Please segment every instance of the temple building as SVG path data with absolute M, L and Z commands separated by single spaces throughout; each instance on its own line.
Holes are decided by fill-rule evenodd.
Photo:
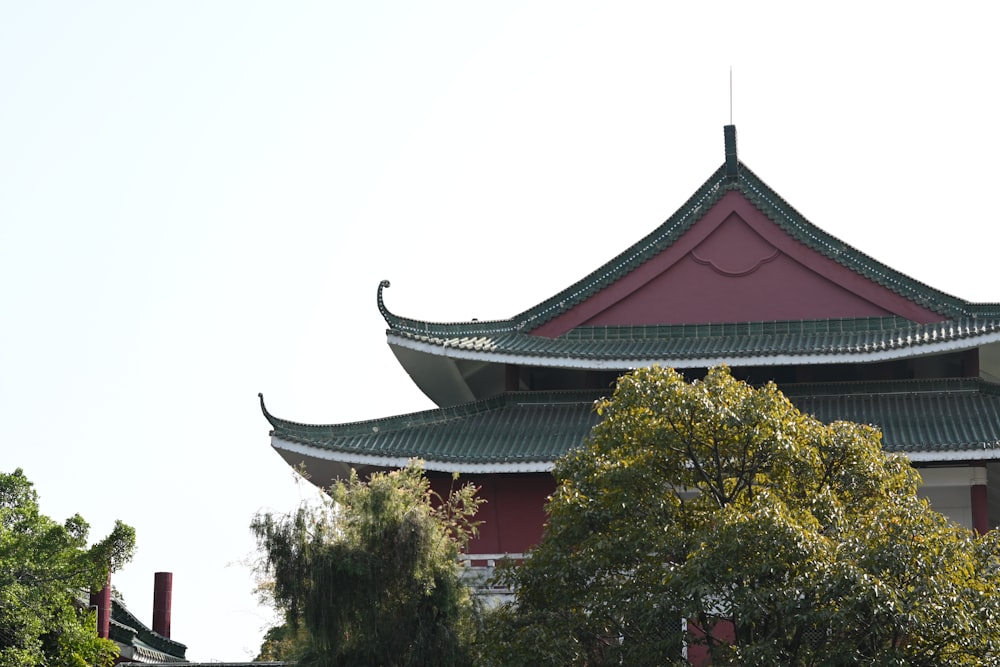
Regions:
M 984 533 L 1000 520 L 1000 495 L 987 492 L 1000 481 L 1000 303 L 975 304 L 937 290 L 888 267 L 813 225 L 738 160 L 735 126 L 724 127 L 725 161 L 669 219 L 616 257 L 548 299 L 507 320 L 438 323 L 398 316 L 385 305 L 386 280 L 378 287 L 377 304 L 387 324 L 387 343 L 416 385 L 438 405 L 438 409 L 368 421 L 325 425 L 298 424 L 262 411 L 271 425 L 271 444 L 292 467 L 304 464 L 314 483 L 324 486 L 354 468 L 361 473 L 403 466 L 411 458 L 424 459 L 426 471 L 444 485 L 455 470 L 478 485 L 485 500 L 480 537 L 469 548 L 471 556 L 523 553 L 539 540 L 545 518 L 544 501 L 555 487 L 550 472 L 557 457 L 581 444 L 598 418 L 591 408 L 596 397 L 608 395 L 616 378 L 631 369 L 654 364 L 673 367 L 694 379 L 716 364 L 728 364 L 736 377 L 758 385 L 772 379 L 799 408 L 825 421 L 848 420 L 880 426 L 885 450 L 905 454 L 924 477 L 923 495 L 955 521 Z

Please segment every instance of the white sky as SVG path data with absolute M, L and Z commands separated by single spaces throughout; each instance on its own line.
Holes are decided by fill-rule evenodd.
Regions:
M 118 517 L 138 529 L 138 556 L 113 580 L 134 613 L 151 624 L 153 572 L 174 571 L 173 635 L 195 660 L 242 660 L 254 656 L 271 613 L 255 604 L 246 560 L 255 554 L 247 524 L 259 509 L 289 510 L 306 494 L 271 447 L 255 394 L 264 391 L 270 411 L 292 420 L 323 423 L 359 420 L 432 407 L 394 361 L 374 299 L 379 280 L 388 277 L 387 306 L 397 314 L 431 320 L 505 319 L 540 301 L 600 265 L 662 222 L 722 163 L 731 65 L 740 158 L 812 222 L 895 268 L 969 301 L 1000 300 L 995 265 L 1000 143 L 995 122 L 999 10 L 989 3 L 838 3 L 819 8 L 813 3 L 551 3 L 240 2 L 5 2 L 0 6 L 0 405 L 4 434 L 0 470 L 23 467 L 41 495 L 43 510 L 59 520 L 79 511 L 102 537 Z

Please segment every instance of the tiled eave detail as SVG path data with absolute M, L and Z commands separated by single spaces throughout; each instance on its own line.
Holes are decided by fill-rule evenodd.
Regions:
M 761 365 L 852 363 L 867 363 L 965 350 L 1000 341 L 1000 319 L 965 319 L 927 324 L 920 324 L 889 318 L 871 318 L 889 321 L 884 325 L 839 327 L 837 321 L 631 327 L 598 327 L 572 331 L 558 338 L 548 338 L 515 332 L 487 335 L 443 337 L 437 332 L 417 333 L 391 329 L 387 332 L 388 344 L 434 356 L 494 363 L 579 369 L 625 369 L 659 364 L 682 368 L 708 367 L 724 363 L 732 365 Z
M 826 422 L 842 420 L 874 424 L 883 431 L 883 447 L 886 451 L 905 454 L 915 463 L 1000 460 L 1000 385 L 973 378 L 789 385 L 782 388 L 790 400 L 800 409 Z
M 433 457 L 405 456 L 371 455 L 356 451 L 346 451 L 286 440 L 276 435 L 272 435 L 271 442 L 272 447 L 284 453 L 287 458 L 301 457 L 301 460 L 312 458 L 344 464 L 347 468 L 368 469 L 395 469 L 404 467 L 411 461 L 417 459 L 422 460 L 424 470 L 448 473 L 477 474 L 546 473 L 551 471 L 556 457 L 541 460 L 525 461 L 497 461 L 467 462 L 454 460 L 440 461 Z
M 511 393 L 484 401 L 378 420 L 333 425 L 305 425 L 276 418 L 261 406 L 272 427 L 272 445 L 288 459 L 321 459 L 355 467 L 395 468 L 414 458 L 424 459 L 427 470 L 470 473 L 548 472 L 556 458 L 583 442 L 598 418 L 591 408 L 596 394 L 581 392 Z M 875 424 L 883 429 L 883 446 L 887 451 L 905 454 L 915 463 L 938 463 L 1000 459 L 1000 386 L 976 379 L 952 379 L 788 385 L 782 388 L 796 405 L 826 422 L 841 419 Z

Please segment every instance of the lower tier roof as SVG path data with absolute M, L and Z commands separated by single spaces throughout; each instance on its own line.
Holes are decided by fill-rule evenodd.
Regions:
M 413 457 L 424 460 L 427 471 L 484 473 L 548 472 L 556 458 L 582 443 L 599 419 L 592 407 L 601 391 L 562 392 L 509 392 L 487 400 L 370 421 L 325 425 L 307 425 L 284 420 L 269 414 L 261 398 L 261 409 L 272 426 L 272 444 L 291 465 L 305 464 L 317 483 L 346 474 L 352 466 L 359 469 L 400 467 Z M 952 379 L 781 385 L 782 390 L 798 408 L 826 422 L 846 420 L 875 425 L 882 429 L 884 450 L 906 454 L 915 464 L 1000 459 L 1000 385 L 977 379 Z

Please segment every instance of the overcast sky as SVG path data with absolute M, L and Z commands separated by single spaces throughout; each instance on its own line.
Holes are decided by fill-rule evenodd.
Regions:
M 997 9 L 990 3 L 700 3 L 254 2 L 0 2 L 0 414 L 4 428 L 0 470 L 22 467 L 41 493 L 43 511 L 60 520 L 79 511 L 103 537 L 119 518 L 137 527 L 138 555 L 113 581 L 135 615 L 150 625 L 154 571 L 174 571 L 173 635 L 195 660 L 244 660 L 255 654 L 272 614 L 255 603 L 247 561 L 255 555 L 247 524 L 259 509 L 290 510 L 307 494 L 272 448 L 256 396 L 261 391 L 276 416 L 313 423 L 354 421 L 432 407 L 393 359 L 375 299 L 379 279 L 391 279 L 386 306 L 399 315 L 432 320 L 505 319 L 539 302 L 589 272 L 664 221 L 724 161 L 722 125 L 736 122 L 741 160 L 812 222 L 885 263 L 939 289 L 973 301 L 1000 301 L 995 267 L 1000 138 L 996 135 Z

